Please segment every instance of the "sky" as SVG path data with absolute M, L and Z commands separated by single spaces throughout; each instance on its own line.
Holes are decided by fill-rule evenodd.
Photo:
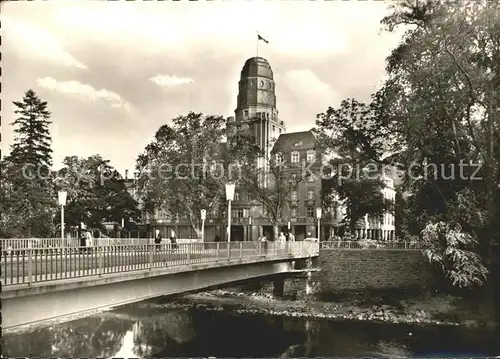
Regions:
M 385 58 L 398 43 L 400 35 L 381 31 L 380 21 L 388 12 L 388 4 L 380 1 L 256 1 L 172 2 L 119 2 L 59 0 L 50 2 L 3 2 L 1 6 L 2 64 L 2 156 L 8 153 L 14 137 L 12 123 L 15 118 L 13 101 L 19 101 L 28 89 L 34 90 L 47 104 L 51 112 L 54 167 L 60 168 L 63 157 L 73 155 L 84 157 L 99 153 L 122 173 L 127 169 L 132 173 L 138 155 L 152 139 L 158 128 L 178 116 L 192 111 L 228 117 L 234 115 L 240 72 L 245 60 L 257 55 L 257 32 L 270 43 L 259 42 L 258 55 L 269 60 L 274 73 L 278 111 L 289 132 L 308 130 L 314 126 L 316 115 L 350 96 L 364 101 L 379 87 L 384 78 Z

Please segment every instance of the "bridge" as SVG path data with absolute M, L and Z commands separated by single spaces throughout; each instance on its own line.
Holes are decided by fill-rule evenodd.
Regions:
M 154 245 L 147 242 L 135 242 L 131 244 L 119 244 L 97 245 L 89 248 L 70 246 L 63 242 L 35 247 L 33 242 L 28 241 L 14 247 L 3 244 L 1 271 L 3 288 L 2 295 L 2 325 L 5 330 L 24 325 L 127 304 L 159 296 L 184 293 L 253 278 L 298 272 L 296 263 L 302 267 L 304 262 L 319 255 L 319 244 L 307 241 L 289 242 L 247 242 L 187 243 Z

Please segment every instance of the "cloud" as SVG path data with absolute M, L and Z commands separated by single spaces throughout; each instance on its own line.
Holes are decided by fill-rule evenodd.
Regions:
M 120 95 L 111 91 L 104 89 L 97 90 L 90 85 L 81 83 L 77 81 L 58 81 L 50 77 L 46 77 L 37 80 L 37 84 L 42 87 L 61 93 L 71 95 L 76 95 L 87 99 L 94 102 L 101 101 L 115 108 L 122 108 L 128 112 L 132 111 L 132 105 L 126 101 L 124 101 Z
M 15 49 L 24 55 L 29 57 L 33 56 L 50 60 L 68 67 L 72 67 L 82 69 L 87 69 L 86 65 L 76 59 L 69 53 L 65 49 L 62 43 L 48 31 L 33 25 L 26 22 L 15 20 L 4 15 L 2 18 L 2 29 L 4 42 L 13 44 Z
M 176 76 L 173 76 L 163 75 L 160 74 L 150 78 L 149 80 L 161 87 L 174 86 L 192 83 L 195 81 L 191 78 L 180 78 Z

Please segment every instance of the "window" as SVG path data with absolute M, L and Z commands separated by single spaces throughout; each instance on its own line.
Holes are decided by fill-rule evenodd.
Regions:
M 292 208 L 291 211 L 291 215 L 290 213 L 291 218 L 296 218 L 297 216 L 297 210 L 296 208 Z
M 292 191 L 291 194 L 291 199 L 292 201 L 296 201 L 298 200 L 298 196 L 297 191 Z
M 240 199 L 240 193 L 236 192 L 234 194 L 234 199 L 235 201 L 239 201 Z
M 299 163 L 300 159 L 300 153 L 295 151 L 291 153 L 291 162 L 294 163 Z
M 283 155 L 280 153 L 276 153 L 276 163 L 277 165 L 281 165 L 283 162 Z
M 249 209 L 245 208 L 243 210 L 243 216 L 244 218 L 248 218 L 249 216 Z
M 307 209 L 307 217 L 311 218 L 314 217 L 314 208 L 312 206 L 308 206 Z
M 316 154 L 314 150 L 308 150 L 307 153 L 307 162 L 314 162 L 316 158 Z
M 312 174 L 308 174 L 307 177 L 307 181 L 310 182 L 314 182 L 315 180 L 315 176 Z
M 314 198 L 314 190 L 310 189 L 309 189 L 307 193 L 307 199 L 309 200 L 313 200 Z
M 248 119 L 248 110 L 244 110 L 244 118 L 247 119 Z
M 244 211 L 241 207 L 240 209 L 237 209 L 237 218 L 243 218 L 244 216 Z

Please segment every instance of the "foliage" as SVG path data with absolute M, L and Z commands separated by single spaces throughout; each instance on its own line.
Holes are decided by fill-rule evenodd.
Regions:
M 117 171 L 104 159 L 98 155 L 94 155 L 87 158 L 79 158 L 75 156 L 66 157 L 63 161 L 64 167 L 58 171 L 55 181 L 57 188 L 67 191 L 67 204 L 65 208 L 65 221 L 68 225 L 80 228 L 82 222 L 91 228 L 103 229 L 103 222 L 121 222 L 122 218 L 129 219 L 136 221 L 140 218 L 140 213 L 137 208 L 138 204 L 130 195 L 127 190 L 123 179 Z
M 453 224 L 441 222 L 429 223 L 422 232 L 423 243 L 427 246 L 423 253 L 430 262 L 439 264 L 452 282 L 459 287 L 469 287 L 473 285 L 482 285 L 488 272 L 482 263 L 479 255 L 470 250 L 472 245 L 476 243 L 476 239 L 468 233 L 463 232 L 459 224 Z
M 351 233 L 353 233 L 359 221 L 363 219 L 365 215 L 369 215 L 380 218 L 383 214 L 394 211 L 394 204 L 392 200 L 385 198 L 383 191 L 385 187 L 385 183 L 380 176 L 376 176 L 365 167 L 352 171 L 352 166 L 346 166 L 345 160 L 331 160 L 331 166 L 338 169 L 338 171 L 332 172 L 329 178 L 323 180 L 322 187 L 322 196 L 325 207 L 336 207 L 340 205 L 346 208 L 344 221 L 349 227 Z
M 219 116 L 206 116 L 200 113 L 192 113 L 174 118 L 171 125 L 165 124 L 157 131 L 153 140 L 139 157 L 137 161 L 138 181 L 138 189 L 147 209 L 152 212 L 156 209 L 167 210 L 173 220 L 179 216 L 186 216 L 197 233 L 201 235 L 201 209 L 209 210 L 216 206 L 224 194 L 224 185 L 230 176 L 228 169 L 224 162 L 224 149 L 219 146 L 225 135 L 225 119 Z
M 50 236 L 53 232 L 53 226 L 52 219 L 54 215 L 55 203 L 55 197 L 50 178 L 50 168 L 52 161 L 51 139 L 48 127 L 50 123 L 50 113 L 47 109 L 47 103 L 41 100 L 32 90 L 28 90 L 21 101 L 13 101 L 16 107 L 15 114 L 19 116 L 13 122 L 15 138 L 9 155 L 2 160 L 0 166 L 2 182 L 1 191 L 2 200 L 0 206 L 2 216 L 0 221 L 1 235 L 9 237 L 13 236 L 22 237 L 36 236 L 43 237 Z
M 387 59 L 387 80 L 368 105 L 352 100 L 343 101 L 339 110 L 330 109 L 319 117 L 319 124 L 325 134 L 334 139 L 346 140 L 349 145 L 347 149 L 365 159 L 394 164 L 399 170 L 403 180 L 401 191 L 410 195 L 403 212 L 409 235 L 422 234 L 429 224 L 438 222 L 459 224 L 463 232 L 478 240 L 477 246 L 470 245 L 464 250 L 471 252 L 464 257 L 477 267 L 474 273 L 481 273 L 480 263 L 474 260 L 479 253 L 487 265 L 491 261 L 494 246 L 499 243 L 500 223 L 497 218 L 500 212 L 499 173 L 500 148 L 497 138 L 500 127 L 499 105 L 500 67 L 500 5 L 496 2 L 479 1 L 464 3 L 437 1 L 405 1 L 392 2 L 392 13 L 381 21 L 389 31 L 405 25 L 406 31 L 400 44 Z M 453 267 L 444 266 L 450 277 L 470 276 L 471 271 L 453 261 Z M 456 285 L 463 285 L 463 280 L 456 280 Z
M 379 217 L 388 212 L 392 212 L 394 208 L 393 200 L 384 199 L 383 191 L 385 184 L 382 178 L 387 175 L 383 159 L 385 140 L 385 130 L 378 122 L 380 112 L 376 101 L 366 104 L 353 99 L 346 99 L 336 108 L 329 107 L 326 112 L 318 115 L 317 122 L 321 152 L 327 154 L 335 154 L 335 159 L 330 160 L 331 176 L 323 181 L 322 192 L 325 205 L 329 207 L 332 203 L 332 193 L 346 209 L 346 216 L 343 220 L 348 223 L 352 233 L 358 223 L 366 214 Z

